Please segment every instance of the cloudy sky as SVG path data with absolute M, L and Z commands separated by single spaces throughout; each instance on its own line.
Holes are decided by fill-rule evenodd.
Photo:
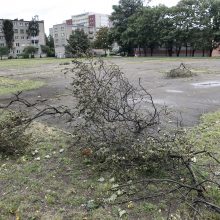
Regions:
M 40 20 L 45 20 L 45 32 L 48 33 L 50 28 L 54 24 L 62 23 L 65 20 L 71 18 L 71 15 L 77 14 L 89 11 L 90 12 L 104 13 L 111 14 L 112 10 L 112 5 L 118 4 L 119 0 L 50 0 L 52 1 L 46 0 L 11 0 L 13 1 L 5 0 L 1 0 L 0 13 L 0 18 L 4 18 L 15 19 L 15 18 L 29 20 L 35 15 L 39 15 Z M 151 5 L 155 5 L 161 3 L 170 6 L 175 5 L 179 0 L 152 0 Z

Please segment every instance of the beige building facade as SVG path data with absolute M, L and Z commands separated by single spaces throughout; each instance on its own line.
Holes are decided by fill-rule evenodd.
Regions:
M 19 19 L 15 19 L 11 21 L 13 22 L 14 35 L 14 39 L 13 48 L 10 52 L 10 55 L 14 57 L 19 57 L 23 52 L 25 47 L 30 46 L 35 46 L 37 49 L 36 56 L 40 56 L 42 55 L 41 46 L 39 45 L 45 45 L 45 36 L 44 21 L 38 21 L 39 25 L 39 35 L 35 37 L 28 36 L 27 32 L 29 24 L 30 21 L 26 21 L 22 19 L 18 20 Z M 6 43 L 3 30 L 3 20 L 5 19 L 0 19 L 0 47 L 2 47 L 6 46 Z

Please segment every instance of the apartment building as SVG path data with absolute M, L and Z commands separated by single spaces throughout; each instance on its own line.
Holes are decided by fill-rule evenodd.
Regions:
M 95 13 L 89 12 L 81 14 L 72 16 L 72 18 L 73 30 L 78 29 L 83 29 L 85 33 L 87 33 L 90 40 L 93 41 L 98 30 L 102 27 L 110 27 L 110 23 L 109 16 L 110 15 L 102 14 Z
M 55 52 L 56 57 L 61 58 L 65 57 L 65 45 L 67 45 L 67 40 L 71 34 L 72 32 L 72 22 L 71 18 L 69 21 L 68 19 L 65 23 L 59 24 L 54 25 L 52 29 L 51 27 L 49 30 L 50 35 L 53 36 L 54 40 Z
M 27 32 L 29 24 L 30 21 L 26 21 L 22 19 L 15 19 L 11 21 L 13 22 L 14 35 L 14 39 L 13 50 L 11 50 L 10 55 L 14 57 L 18 57 L 19 55 L 23 53 L 24 48 L 28 46 L 35 46 L 37 49 L 36 56 L 40 56 L 42 52 L 41 53 L 41 49 L 40 45 L 45 45 L 45 38 L 44 21 L 38 21 L 39 23 L 39 35 L 35 37 L 28 36 Z M 3 31 L 3 20 L 5 19 L 0 19 L 0 46 L 6 46 L 6 43 Z M 36 19 L 38 18 L 36 15 Z
M 52 29 L 51 27 L 49 30 L 50 35 L 52 35 L 54 39 L 55 47 L 55 52 L 56 56 L 60 58 L 65 57 L 65 45 L 67 44 L 67 40 L 73 31 L 77 29 L 82 29 L 88 36 L 90 40 L 90 41 L 94 41 L 97 31 L 102 27 L 110 27 L 111 25 L 110 21 L 109 20 L 109 15 L 89 12 L 81 14 L 75 15 L 74 15 L 69 19 L 65 21 L 61 24 L 54 25 Z

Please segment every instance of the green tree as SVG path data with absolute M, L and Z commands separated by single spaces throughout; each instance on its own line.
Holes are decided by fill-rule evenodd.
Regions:
M 9 50 L 8 47 L 0 47 L 0 56 L 2 61 L 2 57 L 5 55 L 8 55 L 9 54 Z
M 55 55 L 54 40 L 52 36 L 50 35 L 47 37 L 45 34 L 45 39 L 46 45 L 41 45 L 41 49 L 43 53 L 47 54 L 48 57 L 54 57 Z
M 36 36 L 38 36 L 40 31 L 39 29 L 39 25 L 38 21 L 34 18 L 32 18 L 32 19 L 29 23 L 27 31 L 28 36 L 34 37 L 33 38 L 33 42 L 35 47 L 36 40 L 36 38 L 35 40 Z
M 87 35 L 83 30 L 77 29 L 76 30 L 72 32 L 72 33 L 67 41 L 68 43 L 65 47 L 65 51 L 67 56 L 81 56 L 87 53 L 90 48 L 90 42 Z
M 37 49 L 35 46 L 28 46 L 26 47 L 25 47 L 23 51 L 25 55 L 31 55 L 33 58 L 35 53 L 36 53 Z
M 201 30 L 203 38 L 203 49 L 209 50 L 209 56 L 213 55 L 212 54 L 213 49 L 217 48 L 219 46 L 220 40 L 220 12 L 219 14 L 220 8 L 220 1 L 216 0 L 211 0 L 207 1 L 203 0 L 200 0 L 200 14 L 202 11 L 201 18 Z
M 136 29 L 136 33 L 138 33 L 138 41 L 141 47 L 145 48 L 145 52 L 146 54 L 146 49 L 149 47 L 151 56 L 153 56 L 153 52 L 155 48 L 159 47 L 161 44 L 161 31 L 163 27 L 160 22 L 160 21 L 164 19 L 166 10 L 166 7 L 162 5 L 155 7 L 146 7 L 143 9 L 143 13 L 139 16 L 138 16 L 136 21 L 135 24 Z
M 111 40 L 109 40 L 109 28 L 107 27 L 101 27 L 97 33 L 96 34 L 96 38 L 94 42 L 94 47 L 98 49 L 104 49 L 105 53 L 106 56 L 106 50 L 110 49 L 111 47 Z
M 13 22 L 10 20 L 7 19 L 3 21 L 3 31 L 7 47 L 9 48 L 7 49 L 12 49 L 13 47 L 14 37 Z
M 173 14 L 172 13 L 172 9 L 167 7 L 165 8 L 164 9 L 164 18 L 158 22 L 160 22 L 160 28 L 161 26 L 160 33 L 160 41 L 162 46 L 166 48 L 167 52 L 167 55 L 171 57 L 172 55 L 173 57 L 173 52 L 175 45 L 175 32 L 176 30 L 174 24 L 174 19 L 171 19 Z
M 118 5 L 113 5 L 113 12 L 110 18 L 113 23 L 113 27 L 111 31 L 115 41 L 121 46 L 122 50 L 123 51 L 128 53 L 128 55 L 133 55 L 133 43 L 126 39 L 127 33 L 123 33 L 127 31 L 129 17 L 130 17 L 136 13 L 142 11 L 143 7 L 143 0 L 120 0 Z

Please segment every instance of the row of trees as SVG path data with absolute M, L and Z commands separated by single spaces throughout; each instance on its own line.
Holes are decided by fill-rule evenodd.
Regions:
M 157 7 L 143 6 L 143 0 L 120 0 L 118 5 L 113 6 L 114 11 L 111 16 L 111 19 L 114 27 L 110 31 L 111 39 L 113 39 L 121 46 L 121 50 L 129 55 L 134 53 L 133 48 L 143 48 L 146 54 L 146 49 L 150 49 L 152 56 L 155 49 L 159 47 L 165 47 L 171 57 L 174 51 L 175 51 L 178 57 L 183 46 L 185 49 L 185 56 L 189 55 L 188 49 L 190 48 L 194 57 L 195 50 L 202 50 L 204 56 L 204 52 L 208 50 L 212 55 L 212 50 L 218 46 L 220 41 L 220 1 L 216 0 L 181 0 L 176 6 L 169 8 L 163 5 L 155 6 Z
M 113 24 L 112 28 L 105 27 L 100 29 L 96 36 L 96 40 L 91 44 L 89 43 L 89 39 L 83 31 L 77 30 L 71 35 L 66 48 L 67 54 L 75 54 L 79 51 L 85 52 L 89 47 L 96 48 L 101 48 L 105 50 L 110 49 L 113 42 L 117 42 L 120 47 L 121 52 L 128 55 L 134 55 L 134 48 L 142 50 L 146 56 L 149 50 L 152 57 L 156 48 L 165 48 L 168 56 L 173 56 L 173 54 L 180 56 L 181 51 L 185 51 L 185 56 L 194 56 L 196 51 L 199 50 L 204 56 L 207 51 L 211 57 L 212 51 L 220 45 L 220 0 L 181 0 L 176 6 L 169 8 L 163 5 L 152 7 L 143 5 L 143 0 L 120 0 L 118 5 L 113 5 L 113 12 L 110 18 Z

